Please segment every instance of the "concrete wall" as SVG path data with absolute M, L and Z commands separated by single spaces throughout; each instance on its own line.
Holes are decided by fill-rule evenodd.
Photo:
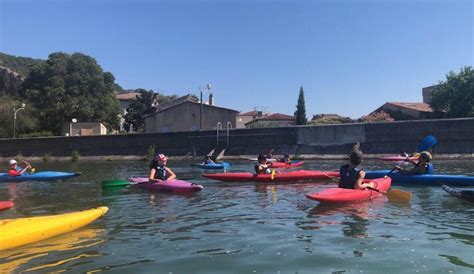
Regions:
M 226 147 L 226 155 L 255 155 L 268 151 L 271 147 L 275 150 L 274 154 L 290 153 L 295 154 L 344 154 L 349 151 L 354 143 L 360 142 L 362 150 L 367 154 L 388 154 L 399 153 L 403 150 L 410 152 L 415 151 L 421 139 L 430 134 L 434 135 L 438 140 L 435 153 L 442 154 L 474 154 L 474 118 L 460 119 L 431 120 L 417 121 L 405 121 L 389 123 L 359 124 L 308 126 L 281 128 L 247 129 L 237 129 L 231 130 L 228 140 L 224 130 L 220 130 L 219 147 L 217 148 L 217 140 L 216 131 L 137 134 L 96 136 L 59 137 L 24 139 L 0 139 L 0 157 L 11 157 L 20 153 L 26 156 L 42 156 L 47 153 L 53 156 L 70 156 L 73 150 L 78 150 L 82 156 L 131 155 L 145 155 L 149 146 L 154 145 L 161 152 L 172 156 L 197 155 L 207 154 L 211 149 L 219 150 Z
M 187 102 L 149 116 L 145 118 L 145 132 L 150 133 L 155 132 L 159 132 L 163 133 L 170 132 L 198 131 L 200 126 L 200 103 Z M 237 112 L 227 109 L 210 106 L 203 104 L 203 130 L 209 130 L 216 129 L 217 122 L 220 122 L 225 129 L 227 122 L 232 122 L 232 127 L 235 127 L 236 123 L 236 118 Z

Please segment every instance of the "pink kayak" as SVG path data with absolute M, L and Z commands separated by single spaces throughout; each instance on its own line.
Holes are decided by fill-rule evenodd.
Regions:
M 3 210 L 9 209 L 10 208 L 14 206 L 14 205 L 13 201 L 0 201 L 0 211 Z
M 409 161 L 417 162 L 419 158 L 417 157 L 404 157 L 399 155 L 397 156 L 392 156 L 380 157 L 377 159 L 384 161 L 402 162 L 406 160 L 411 160 Z
M 335 187 L 337 188 L 330 188 L 316 193 L 308 194 L 307 198 L 321 202 L 330 203 L 351 202 L 372 199 L 370 198 L 381 196 L 382 194 L 376 191 L 372 190 L 365 190 L 347 189 L 341 188 Z M 384 178 L 369 180 L 367 179 L 363 182 L 375 182 L 375 189 L 382 191 L 389 191 L 391 184 L 391 177 L 386 177 L 388 178 Z
M 293 168 L 302 166 L 304 163 L 304 161 L 294 161 L 290 163 L 290 164 L 282 162 L 272 162 L 271 167 L 272 168 Z
M 203 188 L 203 186 L 198 184 L 188 182 L 179 180 L 170 180 L 154 183 L 148 183 L 148 178 L 144 177 L 133 177 L 128 180 L 137 184 L 132 185 L 133 187 L 144 188 L 156 191 L 168 192 L 177 193 L 185 193 L 201 191 Z
M 296 171 L 277 173 L 273 175 L 267 174 L 261 174 L 257 175 L 253 173 L 247 173 L 243 172 L 237 173 L 224 173 L 202 174 L 202 176 L 208 178 L 221 181 L 242 181 L 265 182 L 290 182 L 312 180 L 321 180 L 330 179 L 334 177 L 339 177 L 339 172 L 331 171 L 315 171 L 300 170 Z

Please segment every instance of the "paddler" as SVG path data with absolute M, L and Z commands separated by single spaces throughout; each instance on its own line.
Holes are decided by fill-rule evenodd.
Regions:
M 204 158 L 203 163 L 202 161 L 202 165 L 205 165 L 214 164 L 216 163 L 212 160 L 210 155 L 206 155 Z
M 149 182 L 151 183 L 175 179 L 176 177 L 175 173 L 169 168 L 166 165 L 167 161 L 167 157 L 163 154 L 157 154 L 154 158 L 150 164 Z
M 30 164 L 28 162 L 24 161 L 22 162 L 26 165 L 25 166 L 23 169 L 20 167 L 18 165 L 17 161 L 13 159 L 12 159 L 8 161 L 9 166 L 9 170 L 8 174 L 13 177 L 16 176 L 20 176 L 26 172 L 28 170 L 32 168 Z
M 255 170 L 256 174 L 272 174 L 271 163 L 267 162 L 267 158 L 263 155 L 259 155 L 257 159 L 258 162 L 256 166 L 255 164 Z
M 432 173 L 433 167 L 434 166 L 430 163 L 432 159 L 432 155 L 430 152 L 426 151 L 422 151 L 420 154 L 418 161 L 412 169 L 403 169 L 403 168 L 399 166 L 395 166 L 394 170 L 398 170 L 401 173 L 411 175 L 429 174 Z
M 349 163 L 340 167 L 340 176 L 339 187 L 349 189 L 357 189 L 362 190 L 368 187 L 374 188 L 373 182 L 365 183 L 363 181 L 365 177 L 365 172 L 357 168 L 361 163 L 363 158 L 363 154 L 360 150 L 356 150 L 351 152 L 349 156 Z

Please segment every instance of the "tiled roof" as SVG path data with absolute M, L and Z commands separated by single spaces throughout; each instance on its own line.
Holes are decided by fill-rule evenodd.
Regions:
M 411 109 L 422 112 L 433 112 L 433 110 L 429 104 L 423 103 L 418 103 L 400 102 L 387 102 L 387 104 L 388 104 L 402 108 Z
M 254 121 L 257 120 L 296 120 L 296 118 L 297 117 L 284 114 L 278 113 L 274 113 L 276 114 L 266 115 L 268 116 L 263 116 L 260 118 L 254 120 Z
M 137 98 L 137 97 L 141 94 L 137 92 L 131 92 L 127 93 L 121 93 L 116 95 L 116 98 L 119 100 L 133 100 Z
M 240 116 L 257 116 L 259 115 L 259 111 L 254 110 L 255 111 L 253 111 L 242 113 L 237 114 Z

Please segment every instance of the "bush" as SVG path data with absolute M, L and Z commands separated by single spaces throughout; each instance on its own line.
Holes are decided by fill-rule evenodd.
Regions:
M 146 160 L 149 161 L 153 159 L 155 155 L 155 145 L 153 144 L 154 145 L 150 145 L 147 151 L 147 153 L 145 157 Z
M 41 137 L 45 137 L 54 136 L 52 132 L 50 131 L 36 131 L 38 132 L 34 132 L 25 134 L 21 134 L 20 137 L 21 138 L 30 138 Z
M 75 162 L 80 160 L 80 156 L 81 156 L 79 152 L 80 151 L 75 150 L 72 152 L 71 159 L 74 163 Z
M 47 154 L 44 154 L 42 158 L 43 162 L 47 162 L 50 161 L 51 155 L 49 153 L 45 153 Z

